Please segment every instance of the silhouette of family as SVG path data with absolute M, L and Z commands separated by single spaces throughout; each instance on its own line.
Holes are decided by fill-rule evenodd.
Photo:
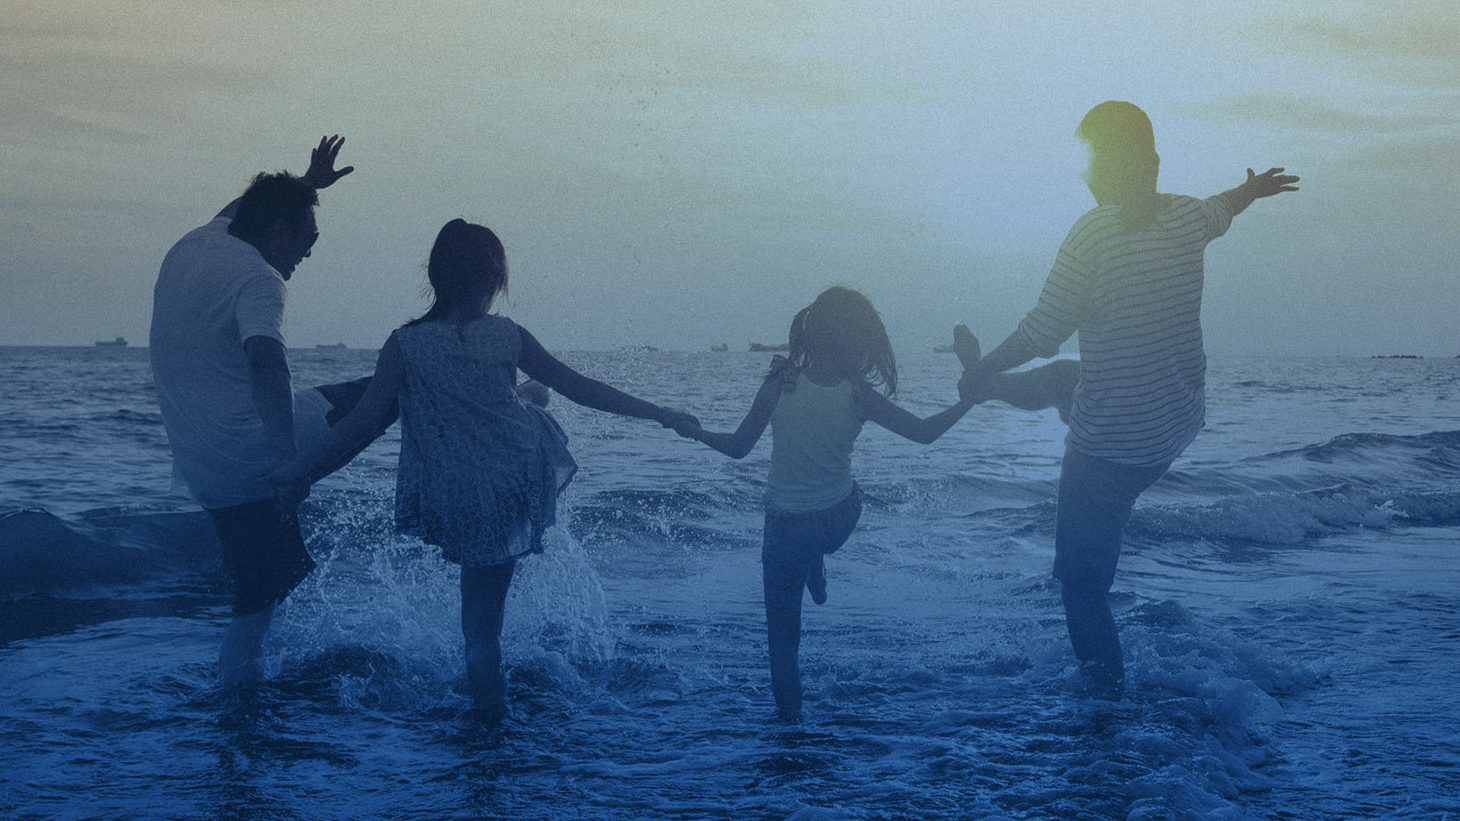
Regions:
M 314 568 L 295 513 L 311 484 L 347 462 L 399 418 L 401 439 L 395 502 L 395 523 L 460 566 L 461 618 L 469 692 L 483 721 L 498 721 L 508 710 L 500 642 L 505 602 L 518 559 L 542 549 L 543 532 L 555 522 L 556 499 L 577 468 L 562 431 L 544 407 L 548 389 L 596 411 L 650 420 L 735 459 L 747 455 L 769 426 L 772 438 L 761 559 L 772 694 L 781 720 L 799 720 L 802 694 L 798 666 L 803 590 L 819 605 L 828 599 L 824 562 L 854 531 L 864 504 L 852 472 L 853 444 L 867 421 L 918 443 L 934 442 L 976 404 L 995 399 L 1025 409 L 1056 408 L 1069 427 L 1058 487 L 1054 566 L 1074 653 L 1096 690 L 1116 697 L 1123 683 L 1122 650 L 1107 600 L 1132 505 L 1194 438 L 1203 424 L 1205 363 L 1199 318 L 1205 249 L 1253 200 L 1296 189 L 1297 178 L 1276 167 L 1206 200 L 1157 192 L 1158 161 L 1150 119 L 1134 104 L 1110 100 L 1090 109 L 1075 133 L 1091 150 L 1085 179 L 1097 204 L 1070 228 L 1037 302 L 1009 337 L 985 356 L 968 327 L 954 327 L 954 349 L 962 366 L 956 404 L 922 419 L 896 404 L 898 372 L 886 329 L 872 302 L 850 287 L 829 287 L 791 318 L 787 356 L 775 358 L 734 432 L 706 431 L 694 415 L 641 399 L 576 371 L 547 351 L 527 329 L 490 310 L 509 282 L 504 245 L 489 228 L 456 219 L 441 227 L 428 258 L 431 307 L 384 340 L 371 378 L 293 393 L 282 327 L 286 282 L 317 240 L 316 195 L 354 170 L 335 167 L 344 139 L 323 138 L 303 175 L 259 174 L 239 199 L 176 243 L 162 262 L 155 290 L 149 355 L 177 477 L 213 521 L 233 589 L 232 614 L 219 654 L 220 680 L 230 690 L 254 684 L 273 610 Z M 1080 358 L 1012 372 L 1078 334 Z

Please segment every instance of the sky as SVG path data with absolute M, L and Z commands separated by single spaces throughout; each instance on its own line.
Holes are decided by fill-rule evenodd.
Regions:
M 557 351 L 645 346 L 683 350 L 784 340 L 791 315 L 832 283 L 860 288 L 880 309 L 899 353 L 950 341 L 952 324 L 966 321 L 991 348 L 1032 306 L 1066 230 L 1093 203 L 1080 178 L 1086 154 L 1072 132 L 1086 110 L 1104 99 L 1132 100 L 1151 115 L 1162 160 L 1161 191 L 1207 196 L 1237 185 L 1250 168 L 1284 167 L 1302 177 L 1301 191 L 1254 203 L 1208 251 L 1203 322 L 1212 355 L 1460 355 L 1460 231 L 1460 16 L 1445 2 L 922 2 L 643 2 L 312 2 L 308 0 L 0 0 L 0 345 L 83 345 L 120 335 L 145 345 L 157 267 L 171 244 L 235 197 L 257 171 L 302 170 L 322 134 L 345 135 L 341 160 L 358 170 L 321 194 L 319 243 L 291 280 L 285 331 L 290 344 L 377 347 L 394 327 L 424 311 L 424 261 L 439 226 L 457 216 L 489 224 L 504 240 L 512 273 L 509 296 L 497 306 Z

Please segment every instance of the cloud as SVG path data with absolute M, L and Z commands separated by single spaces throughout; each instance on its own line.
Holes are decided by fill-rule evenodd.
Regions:
M 1439 189 L 1452 199 L 1460 189 L 1460 135 L 1451 135 L 1393 140 L 1368 148 L 1362 154 L 1352 157 L 1349 165 L 1410 172 L 1418 179 L 1426 180 L 1428 186 Z
M 1412 88 L 1460 88 L 1460 21 L 1451 2 L 1433 3 L 1377 4 L 1345 20 L 1306 16 L 1289 20 L 1278 27 L 1280 39 L 1292 46 L 1338 64 L 1355 75 L 1372 77 Z
M 1297 97 L 1274 94 L 1253 93 L 1224 97 L 1211 104 L 1176 107 L 1181 112 L 1207 121 L 1224 123 L 1239 120 L 1270 125 L 1289 130 L 1336 135 L 1378 135 L 1411 133 L 1456 126 L 1457 118 L 1452 114 L 1437 113 L 1433 107 L 1423 103 L 1418 110 L 1374 111 L 1372 102 L 1366 104 L 1370 110 L 1362 111 Z M 1391 109 L 1414 108 L 1399 101 L 1389 103 Z
M 66 145 L 109 145 L 142 143 L 156 133 L 175 126 L 184 107 L 201 100 L 237 99 L 245 95 L 276 93 L 282 86 L 266 69 L 225 65 L 195 51 L 191 53 L 156 38 L 135 37 L 135 32 L 105 29 L 104 21 L 95 21 L 86 29 L 42 22 L 13 22 L 0 27 L 7 48 L 0 56 L 0 107 L 7 115 L 0 129 L 0 144 L 38 148 Z
M 1295 21 L 1291 32 L 1310 47 L 1325 53 L 1335 53 L 1362 58 L 1415 58 L 1460 69 L 1460 51 L 1455 46 L 1460 40 L 1460 20 L 1455 16 L 1453 7 L 1443 3 L 1443 8 L 1396 10 L 1386 5 L 1384 13 L 1371 20 L 1344 23 L 1327 19 L 1311 18 Z

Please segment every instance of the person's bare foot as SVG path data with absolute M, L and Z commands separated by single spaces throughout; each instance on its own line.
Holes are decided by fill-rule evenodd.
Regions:
M 969 328 L 964 324 L 960 323 L 954 326 L 953 350 L 958 357 L 964 369 L 972 368 L 977 364 L 981 356 L 980 344 Z
M 827 600 L 827 583 L 825 575 L 824 560 L 819 557 L 809 570 L 806 585 L 814 604 L 823 605 Z

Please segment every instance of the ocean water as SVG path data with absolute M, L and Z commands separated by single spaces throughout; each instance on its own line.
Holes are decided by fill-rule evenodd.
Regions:
M 319 568 L 281 609 L 267 647 L 268 682 L 245 710 L 223 704 L 210 671 L 228 612 L 208 523 L 186 500 L 170 496 L 166 442 L 142 350 L 2 348 L 0 364 L 0 819 L 1336 819 L 1460 819 L 1460 364 L 1460 360 L 1217 359 L 1210 363 L 1208 429 L 1136 508 L 1113 598 L 1128 658 L 1128 693 L 1115 703 L 1082 692 L 1049 571 L 1061 426 L 1054 414 L 982 405 L 935 445 L 919 447 L 870 426 L 858 442 L 854 469 L 870 501 L 858 531 L 828 562 L 830 602 L 806 608 L 802 658 L 807 720 L 793 728 L 773 722 L 760 609 L 758 507 L 769 443 L 737 462 L 641 421 L 616 419 L 552 400 L 581 465 L 544 554 L 524 560 L 508 606 L 505 648 L 514 715 L 499 729 L 481 730 L 466 715 L 454 568 L 390 528 L 395 431 L 316 488 L 303 513 Z M 564 355 L 585 372 L 729 429 L 750 404 L 766 354 L 635 352 Z M 952 398 L 956 367 L 951 356 L 903 351 L 902 404 L 924 415 Z M 292 358 L 299 386 L 368 374 L 373 351 L 301 350 Z

